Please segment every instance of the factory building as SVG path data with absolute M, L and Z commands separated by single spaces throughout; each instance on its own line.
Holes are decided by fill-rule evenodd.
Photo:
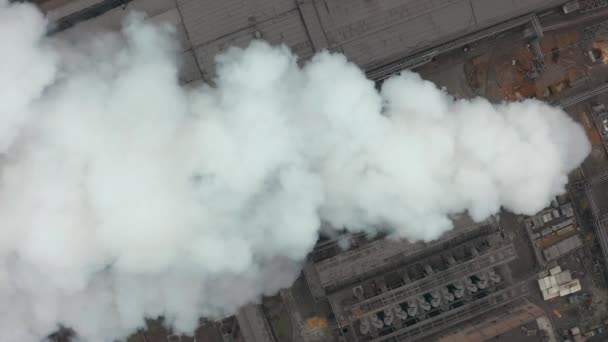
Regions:
M 358 244 L 347 251 L 328 257 L 328 243 L 317 249 L 305 269 L 306 278 L 316 300 L 328 300 L 345 341 L 377 342 L 386 341 L 417 341 L 430 338 L 485 313 L 522 299 L 528 292 L 527 285 L 513 281 L 508 264 L 517 258 L 513 244 L 504 237 L 497 222 L 493 219 L 477 224 L 462 216 L 455 220 L 456 227 L 438 240 L 426 243 L 384 240 L 363 241 L 357 236 Z
M 328 50 L 342 53 L 365 70 L 374 72 L 371 78 L 380 78 L 416 64 L 403 63 L 403 59 L 421 53 L 424 61 L 435 55 L 531 22 L 531 14 L 561 5 L 564 0 L 520 0 L 507 2 L 499 0 L 401 0 L 397 1 L 367 0 L 233 0 L 218 1 L 170 0 L 41 0 L 40 5 L 54 23 L 52 32 L 69 38 L 93 31 L 117 31 L 128 12 L 137 11 L 158 22 L 168 22 L 176 26 L 183 49 L 181 82 L 213 81 L 215 56 L 230 46 L 245 46 L 254 39 L 260 38 L 275 44 L 286 44 L 304 61 L 316 52 Z M 78 25 L 78 30 L 71 29 Z
M 580 229 L 574 210 L 572 202 L 568 201 L 567 196 L 562 196 L 562 198 L 556 198 L 553 202 L 552 206 L 546 208 L 535 215 L 528 217 L 523 220 L 523 224 L 527 231 L 534 248 L 537 260 L 540 265 L 546 266 L 550 263 L 566 255 L 575 251 L 583 245 L 582 239 L 579 233 Z

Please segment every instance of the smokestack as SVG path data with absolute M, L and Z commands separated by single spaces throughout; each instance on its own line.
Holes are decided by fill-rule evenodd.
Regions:
M 0 312 L 0 328 L 5 342 L 40 341 L 60 325 L 72 328 L 83 341 L 108 341 L 122 339 L 144 325 L 144 317 L 164 317 L 176 333 L 190 333 L 197 327 L 199 317 L 219 318 L 233 313 L 241 306 L 290 285 L 299 273 L 302 262 L 317 240 L 322 221 L 350 232 L 378 233 L 375 227 L 386 227 L 391 238 L 430 241 L 452 228 L 451 214 L 467 212 L 475 221 L 483 220 L 503 208 L 519 214 L 534 214 L 564 190 L 568 173 L 582 162 L 591 149 L 583 129 L 562 111 L 535 100 L 495 105 L 483 99 L 458 100 L 416 74 L 408 71 L 385 81 L 381 91 L 342 55 L 322 52 L 300 67 L 295 56 L 284 46 L 275 47 L 257 40 L 245 49 L 230 48 L 217 58 L 217 77 L 212 84 L 188 88 L 179 87 L 177 49 L 170 29 L 144 24 L 139 16 L 130 17 L 120 35 L 88 36 L 73 44 L 45 36 L 47 22 L 31 4 L 0 2 L 0 44 L 6 47 L 0 65 L 0 152 L 3 158 L 0 167 L 0 301 L 9 309 Z M 431 304 L 422 299 L 425 311 Z M 415 316 L 417 307 L 407 314 Z

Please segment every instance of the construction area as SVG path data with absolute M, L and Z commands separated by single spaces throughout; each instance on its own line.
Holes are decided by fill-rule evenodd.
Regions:
M 321 237 L 294 286 L 241 309 L 238 314 L 220 321 L 203 321 L 193 337 L 174 335 L 158 321 L 148 322 L 148 329 L 133 335 L 128 342 L 194 341 L 203 342 L 354 342 L 439 341 L 443 342 L 520 341 L 608 341 L 608 47 L 608 0 L 555 1 L 551 0 L 510 1 L 490 0 L 335 0 L 252 0 L 201 1 L 193 0 L 78 0 L 47 0 L 40 5 L 56 23 L 51 34 L 74 40 L 84 32 L 117 31 L 128 10 L 144 11 L 149 21 L 176 24 L 184 58 L 179 80 L 188 86 L 214 81 L 214 56 L 231 46 L 244 46 L 257 37 L 275 44 L 286 44 L 303 60 L 325 49 L 342 53 L 365 70 L 369 78 L 380 84 L 386 78 L 405 69 L 413 69 L 459 98 L 482 96 L 496 102 L 536 98 L 560 107 L 583 125 L 592 144 L 591 156 L 571 175 L 567 194 L 556 199 L 551 206 L 530 218 L 506 213 L 477 224 L 464 215 L 453 216 L 455 228 L 436 241 L 413 243 L 355 234 L 333 239 Z

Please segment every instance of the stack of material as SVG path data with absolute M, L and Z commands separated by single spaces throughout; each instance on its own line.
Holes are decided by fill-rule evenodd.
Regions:
M 570 271 L 566 270 L 562 271 L 560 267 L 557 266 L 549 270 L 549 275 L 539 278 L 538 282 L 544 301 L 558 297 L 565 296 L 580 291 L 581 289 L 580 281 L 577 279 L 572 279 Z

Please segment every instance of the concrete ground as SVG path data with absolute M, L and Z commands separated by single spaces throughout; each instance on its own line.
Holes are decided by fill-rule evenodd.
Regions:
M 524 228 L 519 222 L 518 216 L 508 212 L 502 212 L 500 215 L 500 219 L 499 223 L 501 228 L 508 237 L 512 240 L 517 251 L 518 259 L 509 264 L 513 277 L 515 281 L 530 279 L 536 275 L 540 270 L 540 266 L 538 263 L 534 254 L 533 247 Z
M 522 326 L 518 329 L 514 329 L 506 333 L 496 337 L 489 341 L 496 342 L 541 342 L 545 340 L 542 330 L 540 330 L 536 321 L 534 321 Z
M 305 278 L 302 274 L 289 289 L 282 290 L 280 294 L 272 297 L 265 298 L 263 302 L 265 313 L 273 330 L 276 340 L 282 342 L 335 342 L 340 334 L 335 323 L 331 309 L 328 302 L 315 302 L 308 288 Z

